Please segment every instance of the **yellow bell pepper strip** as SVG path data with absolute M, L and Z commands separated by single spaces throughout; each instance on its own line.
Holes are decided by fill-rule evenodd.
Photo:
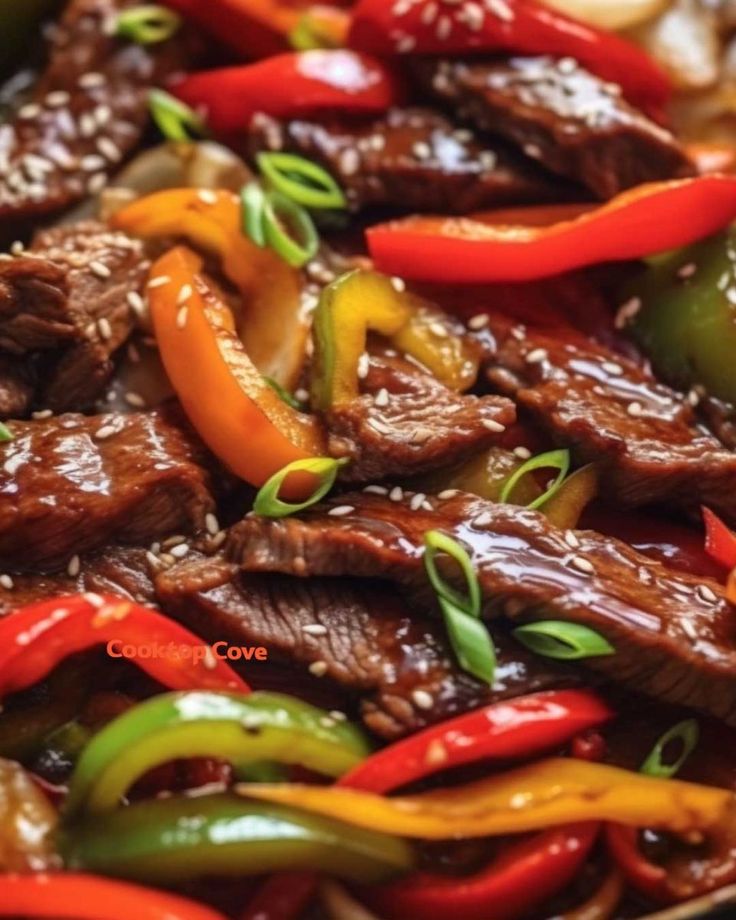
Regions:
M 441 315 L 418 298 L 397 288 L 389 277 L 369 270 L 357 269 L 341 276 L 324 289 L 314 316 L 314 343 L 313 398 L 317 407 L 326 410 L 354 399 L 358 393 L 358 362 L 365 349 L 368 332 L 375 332 L 387 338 L 400 350 L 412 355 L 447 385 L 466 390 L 475 381 L 477 365 L 467 353 L 461 339 L 451 333 L 443 326 L 439 334 L 437 324 Z
M 563 529 L 575 529 L 578 525 L 581 516 L 587 505 L 598 495 L 599 481 L 598 469 L 594 464 L 590 464 L 577 470 L 567 477 L 558 490 L 544 505 L 540 510 L 554 526 Z
M 323 431 L 314 417 L 297 412 L 282 400 L 256 368 L 235 332 L 232 314 L 207 286 L 198 273 L 202 261 L 190 251 L 180 247 L 167 252 L 152 266 L 149 293 L 151 317 L 162 361 L 172 385 L 193 425 L 207 445 L 235 474 L 255 486 L 260 486 L 287 464 L 323 455 L 326 450 Z M 288 477 L 282 488 L 283 496 L 290 499 L 305 499 L 314 489 L 315 477 L 310 474 L 295 472 Z
M 522 466 L 523 461 L 510 450 L 502 447 L 492 447 L 458 466 L 450 469 L 430 473 L 412 481 L 412 487 L 428 494 L 438 494 L 441 490 L 456 489 L 474 494 L 493 502 L 498 502 L 504 485 L 511 475 Z M 542 494 L 542 490 L 533 476 L 525 476 L 518 483 L 514 490 L 514 501 L 523 506 L 528 505 Z
M 249 357 L 261 373 L 275 380 L 288 390 L 297 387 L 303 365 L 310 324 L 301 303 L 302 279 L 300 274 L 269 249 L 258 246 L 242 233 L 242 208 L 238 196 L 228 191 L 215 191 L 184 188 L 166 190 L 138 199 L 112 217 L 112 225 L 131 235 L 145 238 L 178 237 L 220 258 L 224 274 L 238 288 L 244 303 L 243 319 L 238 325 L 238 331 Z
M 263 692 L 248 695 L 194 691 L 158 695 L 132 708 L 111 722 L 95 735 L 80 757 L 70 781 L 65 813 L 70 815 L 80 810 L 97 813 L 115 808 L 127 790 L 148 771 L 171 760 L 204 757 L 230 761 L 237 767 L 263 760 L 300 765 L 328 776 L 337 777 L 354 767 L 369 753 L 368 743 L 360 731 L 349 723 L 332 721 L 326 712 L 287 695 Z
M 552 758 L 464 786 L 408 796 L 389 798 L 340 787 L 321 788 L 302 785 L 239 784 L 237 791 L 252 798 L 289 805 L 327 816 L 341 817 L 355 826 L 404 836 L 435 840 L 521 833 L 572 822 L 609 820 L 630 826 L 669 830 L 676 833 L 713 830 L 736 818 L 736 799 L 733 792 L 675 780 L 652 778 L 611 766 L 560 758 Z

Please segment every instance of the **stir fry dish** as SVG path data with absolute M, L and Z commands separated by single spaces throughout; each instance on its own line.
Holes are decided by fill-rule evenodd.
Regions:
M 6 0 L 0 13 L 0 919 L 86 920 L 734 920 L 736 902 L 736 3 L 725 0 L 169 0 Z

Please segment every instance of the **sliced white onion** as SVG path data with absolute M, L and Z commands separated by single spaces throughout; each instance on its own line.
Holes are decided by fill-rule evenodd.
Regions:
M 545 0 L 546 4 L 566 14 L 598 27 L 614 30 L 628 29 L 642 24 L 660 14 L 671 5 L 672 0 Z

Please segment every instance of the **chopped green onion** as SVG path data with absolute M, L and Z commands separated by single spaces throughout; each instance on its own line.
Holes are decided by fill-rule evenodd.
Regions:
M 266 517 L 277 518 L 284 517 L 305 510 L 318 502 L 327 495 L 334 485 L 339 469 L 349 461 L 345 459 L 337 459 L 326 457 L 318 457 L 292 462 L 273 475 L 259 491 L 255 499 L 253 509 L 256 514 Z M 310 473 L 319 478 L 319 484 L 309 498 L 300 503 L 287 503 L 278 498 L 278 494 L 284 482 L 294 472 Z
M 276 190 L 270 190 L 264 196 L 263 223 L 266 241 L 272 249 L 292 267 L 301 267 L 316 255 L 319 245 L 319 238 L 313 222 L 308 212 L 298 204 Z
M 479 618 L 481 609 L 481 596 L 479 582 L 468 553 L 460 543 L 440 531 L 434 530 L 427 532 L 424 537 L 425 550 L 424 564 L 427 575 L 438 597 L 471 616 Z M 458 564 L 466 583 L 467 593 L 463 594 L 452 587 L 439 574 L 435 559 L 438 552 L 447 554 Z
M 131 40 L 144 45 L 160 43 L 168 40 L 177 32 L 181 25 L 181 17 L 171 10 L 158 4 L 146 4 L 123 11 L 116 18 L 114 24 L 114 34 L 118 37 Z
M 206 127 L 203 121 L 192 109 L 170 94 L 160 89 L 151 89 L 149 93 L 149 106 L 151 114 L 157 126 L 166 139 L 179 142 L 190 141 L 193 135 L 206 136 Z
M 263 218 L 264 212 L 265 195 L 261 186 L 256 180 L 245 185 L 241 191 L 242 219 L 242 226 L 244 234 L 260 247 L 264 247 L 266 243 Z
M 493 685 L 496 665 L 496 654 L 493 642 L 485 623 L 479 619 L 458 608 L 441 596 L 439 602 L 450 642 L 459 664 L 463 670 L 489 685 Z
M 312 12 L 307 10 L 300 18 L 289 34 L 288 39 L 290 46 L 297 51 L 305 51 L 319 49 L 332 49 L 340 46 L 330 34 L 329 30 L 320 27 L 319 18 Z
M 671 778 L 680 770 L 686 760 L 697 745 L 699 738 L 699 725 L 696 719 L 688 719 L 678 723 L 661 736 L 641 766 L 640 771 L 647 775 L 662 778 Z M 682 748 L 680 755 L 676 760 L 669 764 L 662 762 L 666 747 L 679 742 Z
M 601 634 L 583 625 L 562 621 L 549 620 L 526 624 L 513 630 L 513 636 L 529 649 L 538 655 L 558 660 L 575 660 L 615 654 L 615 649 Z
M 559 489 L 567 476 L 570 466 L 570 453 L 567 449 L 547 452 L 531 458 L 515 471 L 511 477 L 506 481 L 501 492 L 500 501 L 504 503 L 509 501 L 515 487 L 522 478 L 534 470 L 553 468 L 558 470 L 558 474 L 555 480 L 543 494 L 527 505 L 529 509 L 538 509 L 553 496 Z
M 316 163 L 297 155 L 286 153 L 264 152 L 257 155 L 258 167 L 270 186 L 304 207 L 318 209 L 337 209 L 346 207 L 346 200 L 342 191 L 330 174 Z
M 13 440 L 14 436 L 8 427 L 4 423 L 0 422 L 0 442 L 8 442 Z
M 302 411 L 304 410 L 304 406 L 295 396 L 290 393 L 275 380 L 269 376 L 264 376 L 265 381 L 277 394 L 281 400 L 295 410 Z

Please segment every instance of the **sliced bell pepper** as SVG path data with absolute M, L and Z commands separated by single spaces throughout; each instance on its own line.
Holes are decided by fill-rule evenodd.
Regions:
M 420 872 L 412 874 L 409 878 L 375 889 L 364 889 L 361 897 L 386 920 L 405 920 L 410 917 L 425 920 L 451 920 L 460 916 L 465 920 L 515 920 L 541 905 L 572 881 L 580 870 L 596 839 L 599 828 L 596 823 L 585 823 L 562 828 L 556 828 L 512 844 L 497 858 L 479 872 L 469 877 L 438 876 Z
M 59 847 L 66 867 L 73 871 L 91 871 L 143 881 L 169 883 L 201 877 L 254 875 L 281 868 L 308 868 L 355 881 L 371 883 L 384 881 L 413 867 L 414 857 L 411 846 L 397 837 L 358 829 L 338 820 L 309 815 L 287 808 L 248 801 L 230 792 L 196 797 L 176 797 L 142 802 L 64 826 L 59 835 Z
M 74 918 L 74 920 L 129 920 L 134 917 L 138 920 L 225 920 L 225 916 L 208 907 L 177 895 L 93 875 L 69 872 L 49 874 L 14 874 L 0 875 L 0 917 L 46 918 L 56 920 L 60 917 Z
M 241 232 L 241 205 L 237 196 L 227 190 L 202 192 L 191 188 L 165 190 L 142 198 L 113 215 L 112 224 L 127 233 L 145 238 L 180 237 L 220 259 L 225 276 L 239 289 L 245 309 L 237 330 L 249 356 L 260 372 L 290 390 L 297 386 L 303 367 L 310 324 L 303 308 L 301 275 L 270 249 L 258 247 Z
M 0 759 L 0 872 L 16 871 L 21 872 L 41 871 L 59 867 L 53 837 L 58 818 L 55 808 L 19 764 L 8 760 Z M 0 893 L 4 890 L 0 880 Z
M 289 463 L 324 455 L 326 450 L 323 431 L 314 417 L 298 412 L 283 401 L 256 368 L 235 332 L 232 314 L 207 285 L 199 274 L 201 262 L 191 251 L 179 247 L 162 256 L 152 267 L 149 294 L 151 316 L 161 358 L 170 380 L 191 422 L 207 445 L 235 474 L 255 486 L 260 486 Z M 303 499 L 314 491 L 315 477 L 308 473 L 296 472 L 289 475 L 281 490 L 282 498 Z
M 519 833 L 571 822 L 609 820 L 632 826 L 669 830 L 678 833 L 712 830 L 734 819 L 736 800 L 730 791 L 669 779 L 655 779 L 611 766 L 557 758 L 552 758 L 464 786 L 388 799 L 374 794 L 340 787 L 317 788 L 313 786 L 240 784 L 239 791 L 256 799 L 289 805 L 327 816 L 339 816 L 358 827 L 426 839 L 445 839 Z
M 378 225 L 367 230 L 368 247 L 378 270 L 408 278 L 437 282 L 476 283 L 503 281 L 522 281 L 552 276 L 575 268 L 607 262 L 637 259 L 692 243 L 718 231 L 736 217 L 736 176 L 710 176 L 645 184 L 620 194 L 607 203 L 583 212 L 575 205 L 570 218 L 539 226 L 537 211 L 523 208 L 462 218 L 414 216 Z
M 561 920 L 610 920 L 614 915 L 624 891 L 624 882 L 621 871 L 614 867 L 605 877 L 599 887 L 587 901 L 575 908 L 566 912 L 561 916 Z
M 0 697 L 31 686 L 41 680 L 69 655 L 115 640 L 123 644 L 150 646 L 157 654 L 135 659 L 137 665 L 161 684 L 173 689 L 202 689 L 247 691 L 248 687 L 226 662 L 206 653 L 202 640 L 168 617 L 122 598 L 86 594 L 60 597 L 27 606 L 0 620 Z M 192 649 L 192 656 L 182 654 L 183 647 Z
M 438 312 L 422 300 L 404 291 L 399 291 L 388 277 L 369 270 L 357 269 L 340 277 L 325 288 L 314 314 L 314 336 L 313 397 L 315 405 L 323 410 L 350 401 L 358 395 L 358 363 L 365 349 L 368 331 L 378 333 L 386 337 L 400 350 L 413 356 L 448 386 L 458 389 L 465 389 L 473 384 L 477 375 L 478 362 L 467 350 L 461 338 L 453 335 L 442 325 L 438 333 Z
M 521 466 L 524 461 L 514 454 L 511 450 L 504 447 L 492 447 L 455 467 L 426 474 L 412 481 L 412 485 L 419 491 L 435 494 L 448 489 L 457 489 L 477 495 L 489 501 L 498 502 L 505 483 Z M 522 478 L 514 490 L 514 501 L 523 506 L 528 505 L 543 493 L 534 477 L 530 475 Z
M 290 118 L 323 112 L 345 111 L 351 115 L 381 113 L 402 100 L 399 84 L 385 64 L 366 55 L 342 49 L 326 49 L 281 54 L 256 63 L 187 75 L 172 85 L 171 90 L 182 101 L 205 116 L 208 127 L 217 135 L 245 134 L 254 114 L 263 113 L 282 118 Z
M 533 0 L 500 0 L 495 4 L 469 9 L 463 4 L 437 8 L 432 0 L 398 3 L 393 0 L 359 0 L 354 10 L 348 41 L 350 47 L 383 56 L 402 54 L 466 55 L 470 53 L 492 53 L 547 54 L 560 57 L 572 57 L 606 80 L 619 84 L 628 99 L 656 116 L 660 114 L 671 93 L 670 79 L 644 50 L 612 33 L 601 30 L 569 17 Z
M 712 558 L 722 565 L 731 570 L 736 568 L 736 534 L 712 511 L 706 507 L 702 507 L 702 514 L 706 529 L 705 550 Z
M 562 529 L 575 529 L 579 526 L 579 522 L 583 512 L 590 502 L 597 496 L 599 487 L 599 473 L 595 464 L 589 464 L 580 468 L 567 477 L 552 497 L 548 499 L 540 510 L 555 527 Z
M 71 778 L 65 812 L 70 815 L 81 809 L 96 813 L 116 807 L 125 792 L 143 775 L 161 764 L 177 759 L 207 757 L 230 761 L 237 767 L 263 760 L 297 764 L 332 777 L 340 776 L 366 756 L 369 749 L 364 736 L 351 724 L 331 720 L 326 712 L 290 696 L 264 692 L 242 695 L 219 693 L 190 692 L 158 695 L 130 709 L 97 733 L 81 755 Z

